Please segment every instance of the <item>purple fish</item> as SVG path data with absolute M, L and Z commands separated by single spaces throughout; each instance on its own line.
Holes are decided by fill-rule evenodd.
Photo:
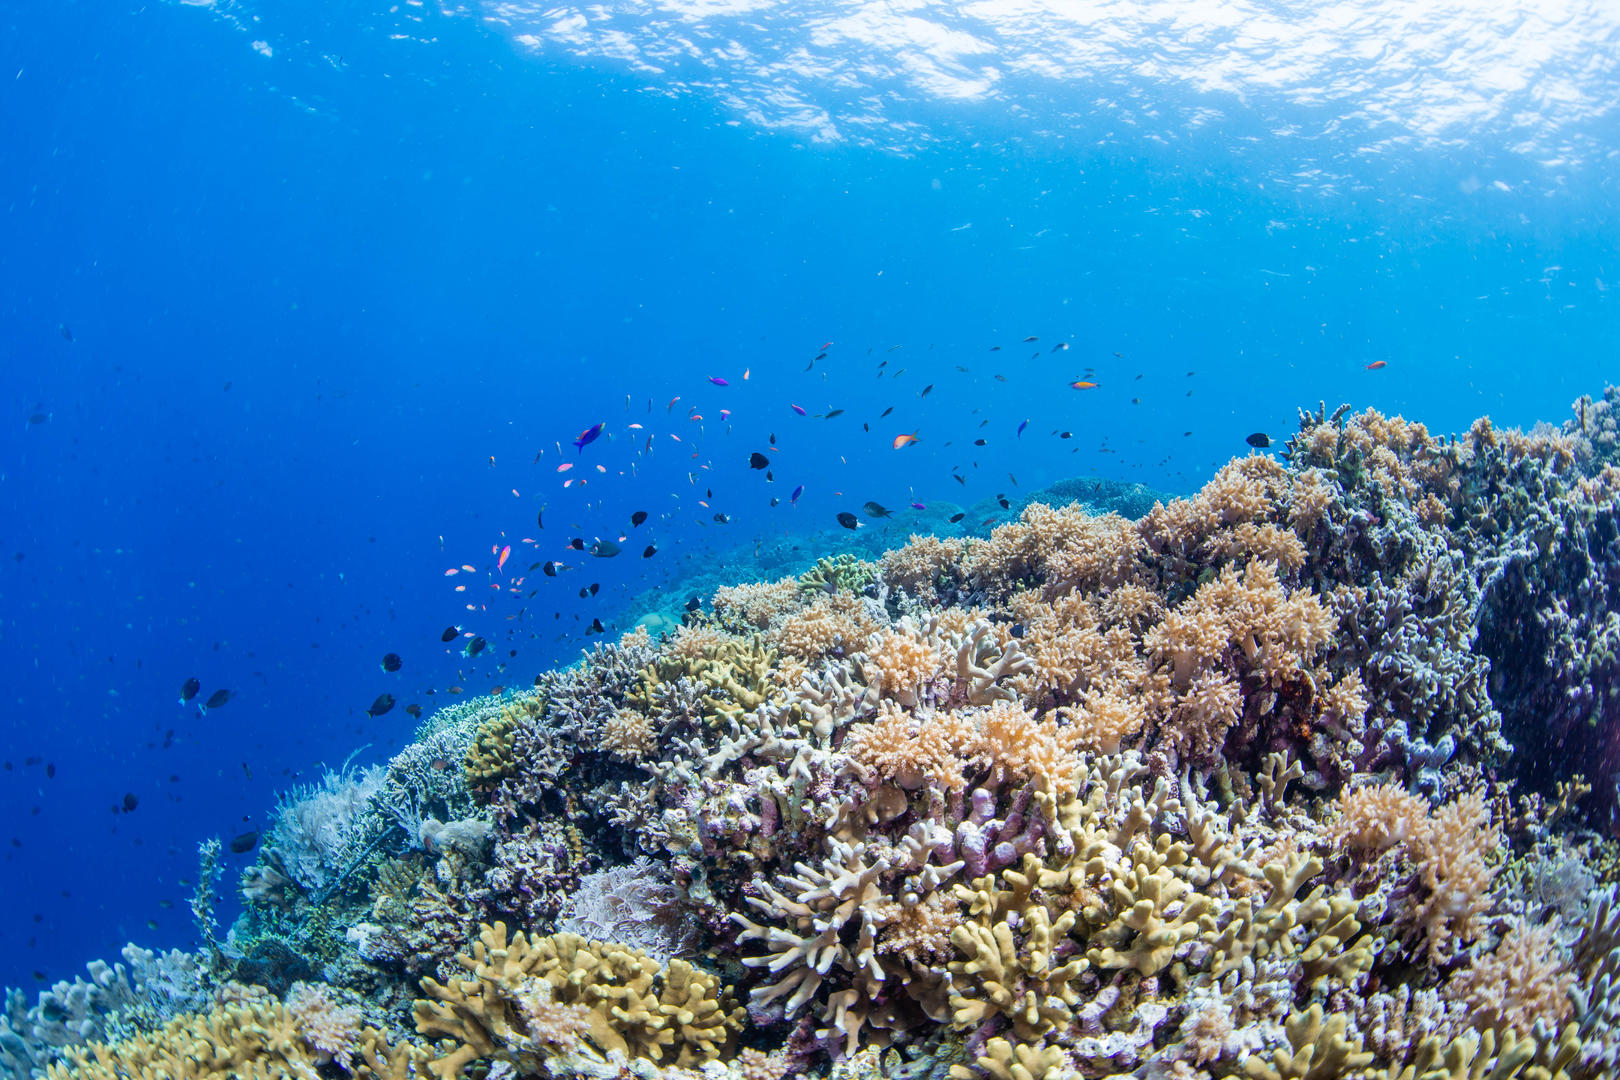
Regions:
M 726 379 L 719 377 L 709 377 L 709 381 L 713 384 L 719 386 L 728 386 L 729 384 Z
M 572 443 L 581 451 L 585 446 L 599 438 L 605 429 L 605 421 L 602 421 L 582 432 Z
M 807 415 L 806 410 L 796 404 L 790 403 L 791 409 L 797 414 L 802 416 Z
M 914 502 L 910 504 L 912 508 L 921 511 L 926 509 L 925 504 Z
M 1030 420 L 1026 419 L 1017 427 L 1016 437 L 1021 437 L 1022 432 L 1027 426 Z
M 804 486 L 801 484 L 794 489 L 790 497 L 790 504 L 796 504 L 803 492 Z

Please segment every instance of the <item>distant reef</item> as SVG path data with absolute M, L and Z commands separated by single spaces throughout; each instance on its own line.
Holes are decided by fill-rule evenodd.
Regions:
M 923 511 L 796 550 L 789 539 L 739 553 L 730 580 L 673 599 L 639 627 L 525 691 L 441 709 L 387 766 L 345 771 L 284 795 L 255 863 L 235 882 L 246 910 L 226 933 L 212 919 L 220 845 L 204 844 L 194 953 L 138 950 L 29 1000 L 13 991 L 0 1018 L 0 1077 L 116 1078 L 781 1078 L 1259 1080 L 1599 1080 L 1620 1075 L 1620 816 L 1620 393 L 1612 388 L 1557 427 L 1501 431 L 1484 418 L 1452 438 L 1368 409 L 1307 411 L 1280 454 L 1236 458 L 1187 499 L 1080 481 L 1023 503 Z

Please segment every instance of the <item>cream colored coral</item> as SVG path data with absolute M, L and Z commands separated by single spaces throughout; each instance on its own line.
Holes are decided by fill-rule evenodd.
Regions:
M 305 1040 L 323 1059 L 335 1061 L 346 1070 L 350 1069 L 354 1055 L 360 1048 L 363 1023 L 361 1011 L 355 1006 L 337 1004 L 325 985 L 296 982 L 289 990 L 285 999 L 286 1007 Z
M 630 708 L 620 708 L 610 715 L 603 722 L 600 742 L 602 749 L 624 760 L 639 761 L 656 754 L 658 742 L 651 720 L 640 711 Z
M 1428 827 L 1428 804 L 1426 800 L 1410 794 L 1394 783 L 1342 790 L 1336 804 L 1336 816 L 1332 825 L 1333 835 L 1339 844 L 1358 851 L 1378 853 L 1420 837 Z
M 1499 832 L 1490 822 L 1490 813 L 1481 790 L 1466 793 L 1435 811 L 1429 826 L 1411 847 L 1419 862 L 1419 878 L 1428 895 L 1416 912 L 1416 920 L 1426 933 L 1430 958 L 1437 961 L 1448 957 L 1454 942 L 1466 943 L 1479 936 L 1478 918 L 1491 907 L 1490 888 L 1498 869 Z
M 764 629 L 774 620 L 798 610 L 801 606 L 797 578 L 787 577 L 773 582 L 721 587 L 714 593 L 713 606 L 716 616 L 727 622 L 754 629 Z
M 1557 936 L 1557 920 L 1534 927 L 1518 916 L 1493 953 L 1475 958 L 1469 967 L 1455 975 L 1446 986 L 1446 997 L 1465 1002 L 1472 1008 L 1474 1024 L 1483 1027 L 1507 1027 L 1528 1036 L 1537 1022 L 1544 1022 L 1549 1030 L 1556 1030 L 1574 1009 L 1569 993 L 1575 984 L 1575 973 L 1571 970 Z

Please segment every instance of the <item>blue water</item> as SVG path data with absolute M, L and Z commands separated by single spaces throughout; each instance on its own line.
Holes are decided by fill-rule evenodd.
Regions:
M 1083 475 L 1191 492 L 1255 430 L 1287 435 L 1299 406 L 1352 401 L 1457 430 L 1484 412 L 1505 425 L 1564 419 L 1573 398 L 1617 375 L 1616 21 L 1578 3 L 1543 19 L 1415 21 L 1374 4 L 1253 9 L 1237 27 L 1171 28 L 1146 4 L 1114 34 L 1058 31 L 993 9 L 904 11 L 854 3 L 726 11 L 622 3 L 576 25 L 564 8 L 314 5 L 52 3 L 7 10 L 0 39 L 0 735 L 0 986 L 66 977 L 132 939 L 152 947 L 192 942 L 186 903 L 199 840 L 263 827 L 278 791 L 347 760 L 381 761 L 414 731 L 404 708 L 527 681 L 588 645 L 587 624 L 629 625 L 632 599 L 754 539 L 822 532 L 840 510 L 978 500 Z M 175 701 L 189 675 L 235 696 L 206 716 Z M 1339 51 L 1317 49 L 1351 9 L 1375 13 Z M 624 533 L 624 554 L 594 561 L 564 545 Z M 447 623 L 490 641 L 475 661 L 439 641 Z M 747 465 L 776 435 L 772 484 Z M 608 435 L 578 453 L 569 440 L 600 420 Z M 550 580 L 528 566 L 553 558 L 576 568 Z M 376 719 L 364 711 L 384 691 L 401 704 Z

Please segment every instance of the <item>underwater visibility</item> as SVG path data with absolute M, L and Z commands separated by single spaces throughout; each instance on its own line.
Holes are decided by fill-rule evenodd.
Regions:
M 9 707 L 0 721 L 0 1080 L 787 1080 L 1612 1080 L 1620 1076 L 1620 274 L 1620 12 L 1598 3 L 875 3 L 871 0 L 347 3 L 167 0 L 118 11 L 57 4 L 7 15 L 0 378 L 0 624 Z

